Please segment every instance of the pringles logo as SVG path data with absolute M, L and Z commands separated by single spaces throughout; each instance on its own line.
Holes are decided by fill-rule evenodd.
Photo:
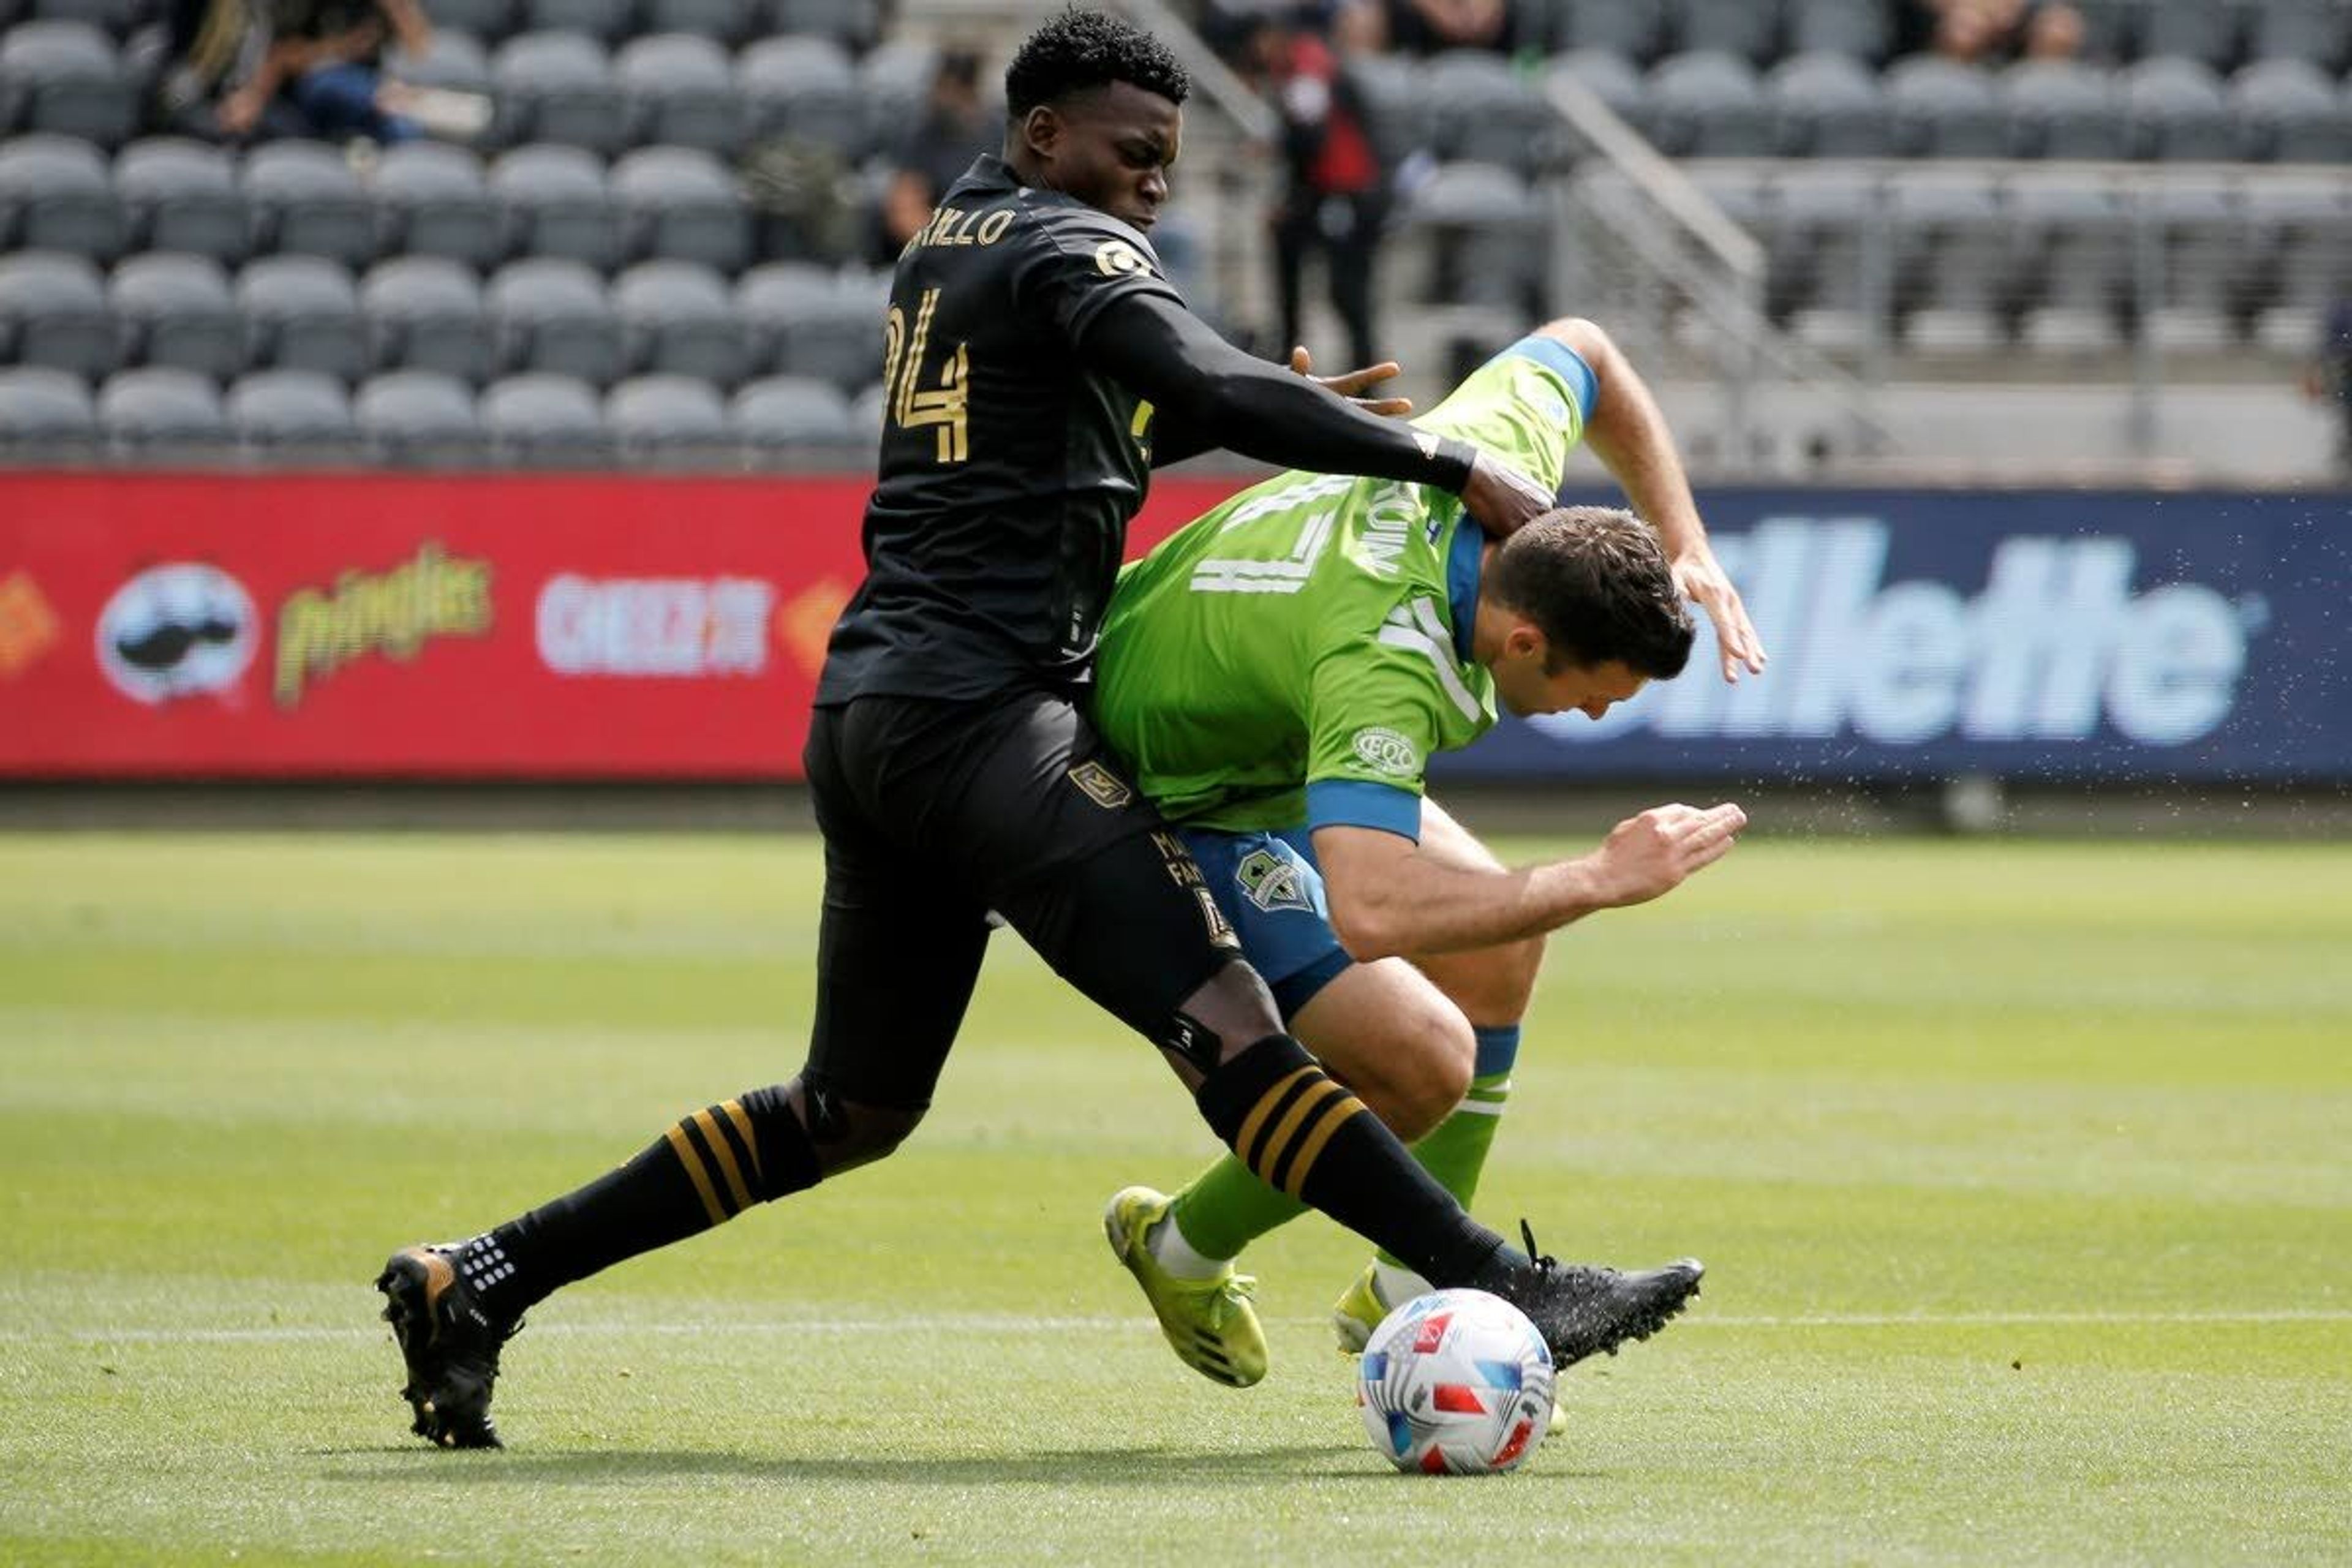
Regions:
M 365 656 L 378 655 L 407 662 L 431 639 L 446 637 L 482 637 L 492 628 L 491 567 L 489 561 L 449 556 L 438 542 L 426 542 L 410 560 L 385 572 L 343 571 L 330 588 L 303 587 L 289 595 L 280 606 L 273 693 L 279 707 L 297 708 L 313 687 Z

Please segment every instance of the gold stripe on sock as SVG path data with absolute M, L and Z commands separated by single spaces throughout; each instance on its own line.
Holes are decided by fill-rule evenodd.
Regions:
M 1275 1174 L 1283 1165 L 1285 1153 L 1295 1146 L 1294 1137 L 1311 1117 L 1334 1100 L 1345 1097 L 1345 1090 L 1327 1077 L 1319 1078 L 1298 1097 L 1265 1142 L 1260 1159 L 1253 1163 L 1253 1169 L 1270 1184 L 1276 1184 Z
M 747 1113 L 743 1110 L 739 1100 L 730 1099 L 720 1105 L 740 1135 L 743 1147 L 751 1163 L 754 1181 L 764 1182 L 758 1143 Z
M 1295 1069 L 1279 1080 L 1264 1093 L 1244 1122 L 1233 1143 L 1235 1152 L 1240 1153 L 1245 1163 L 1251 1163 L 1246 1152 L 1259 1130 L 1286 1092 L 1303 1078 L 1319 1071 L 1312 1064 Z
M 752 1200 L 733 1152 L 709 1109 L 696 1112 L 693 1119 L 705 1142 L 716 1157 L 730 1191 L 735 1201 L 730 1213 L 739 1213 L 750 1206 Z
M 1281 1188 L 1293 1198 L 1299 1198 L 1312 1167 L 1328 1142 L 1347 1121 L 1367 1110 L 1360 1100 L 1349 1094 L 1328 1108 L 1299 1147 Z
M 668 1128 L 666 1136 L 698 1194 L 713 1226 L 723 1224 L 729 1215 L 722 1208 L 710 1182 L 707 1169 L 688 1136 L 684 1122 Z

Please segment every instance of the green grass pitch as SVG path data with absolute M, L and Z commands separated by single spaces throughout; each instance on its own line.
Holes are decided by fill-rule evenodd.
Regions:
M 499 1407 L 508 1453 L 440 1454 L 412 1439 L 370 1276 L 393 1246 L 469 1233 L 625 1158 L 686 1110 L 790 1075 L 806 1029 L 819 858 L 810 838 L 114 836 L 0 839 L 0 1563 L 1161 1563 L 2347 1562 L 2352 1530 L 2352 847 L 1756 841 L 1671 899 L 1557 937 L 1480 1210 L 1565 1256 L 1644 1264 L 1690 1251 L 1710 1262 L 1705 1300 L 1662 1337 L 1564 1379 L 1573 1426 L 1515 1477 L 1465 1481 L 1394 1476 L 1368 1446 L 1321 1317 L 1364 1249 L 1320 1220 L 1303 1221 L 1255 1253 L 1276 1368 L 1255 1391 L 1213 1387 L 1169 1357 L 1097 1229 L 1102 1199 L 1128 1181 L 1178 1184 L 1213 1146 L 1153 1055 L 1002 936 L 932 1119 L 900 1157 L 558 1296 L 509 1349 Z

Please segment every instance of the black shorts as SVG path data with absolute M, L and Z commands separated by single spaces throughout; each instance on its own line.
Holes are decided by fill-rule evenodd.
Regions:
M 974 703 L 878 696 L 815 710 L 803 759 L 827 858 L 809 1075 L 848 1101 L 909 1108 L 928 1105 L 977 979 L 994 910 L 1069 983 L 1157 1045 L 1170 1039 L 1178 1005 L 1239 953 L 1236 942 L 1182 841 L 1132 784 L 1078 707 L 1061 696 L 1032 689 Z

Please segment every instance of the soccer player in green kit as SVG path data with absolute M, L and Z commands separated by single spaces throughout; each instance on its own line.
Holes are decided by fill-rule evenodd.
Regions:
M 1574 507 L 1545 516 L 1498 545 L 1465 521 L 1454 499 L 1417 485 L 1292 472 L 1264 483 L 1197 520 L 1124 573 L 1105 622 L 1094 714 L 1098 729 L 1184 839 L 1297 1037 L 1398 1133 L 1439 1182 L 1468 1206 L 1501 1113 L 1546 933 L 1595 910 L 1650 900 L 1727 852 L 1747 818 L 1737 805 L 1663 806 L 1622 823 L 1595 852 L 1570 861 L 1511 872 L 1422 793 L 1427 757 L 1466 745 L 1494 723 L 1497 704 L 1519 715 L 1580 710 L 1592 717 L 1685 667 L 1694 637 L 1685 595 L 1711 616 L 1727 680 L 1764 668 L 1761 644 L 1712 551 L 1655 400 L 1605 333 L 1589 321 L 1553 321 L 1481 367 L 1418 426 L 1476 443 L 1557 489 L 1572 446 L 1587 440 L 1641 513 Z M 1247 1243 L 1305 1211 L 1297 1197 L 1228 1155 L 1174 1196 L 1132 1186 L 1113 1197 L 1104 1221 L 1114 1251 L 1139 1281 L 1179 1358 L 1216 1381 L 1244 1387 L 1265 1375 L 1267 1347 L 1234 1259 Z M 1384 1254 L 1342 1296 L 1332 1317 L 1344 1348 L 1358 1349 L 1386 1311 L 1428 1284 Z

